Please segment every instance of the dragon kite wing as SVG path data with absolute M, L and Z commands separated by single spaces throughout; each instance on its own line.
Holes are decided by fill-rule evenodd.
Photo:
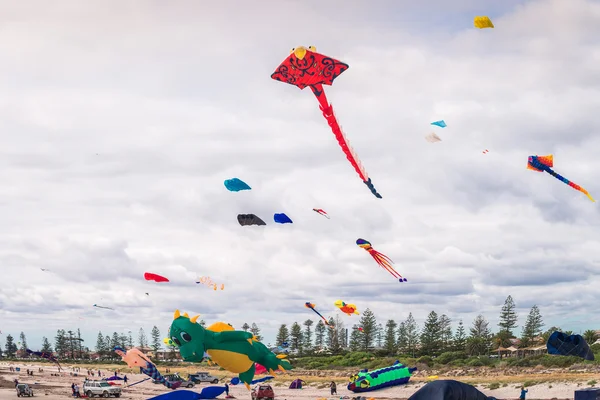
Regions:
M 552 170 L 553 164 L 553 155 L 541 156 L 532 156 L 534 155 L 528 157 L 528 161 L 527 168 L 534 171 L 538 172 L 542 172 L 544 171 L 553 176 L 564 183 L 586 195 L 592 202 L 595 202 L 594 198 L 590 195 L 588 191 L 580 186 L 570 181 Z
M 314 311 L 315 313 L 321 317 L 325 324 L 326 325 L 331 327 L 328 320 L 321 314 L 315 309 L 315 304 L 309 302 L 305 302 L 305 307 L 310 309 Z
M 342 131 L 336 118 L 332 106 L 328 101 L 322 85 L 331 85 L 338 76 L 349 68 L 347 64 L 316 52 L 314 46 L 302 47 L 293 48 L 290 54 L 279 66 L 271 76 L 272 79 L 294 85 L 302 89 L 310 87 L 318 101 L 322 112 L 345 155 L 359 176 L 376 198 L 382 198 L 373 185 L 357 155 L 350 145 L 348 140 Z
M 375 260 L 380 266 L 386 270 L 393 276 L 401 282 L 407 281 L 407 279 L 402 277 L 392 266 L 393 262 L 390 258 L 374 249 L 369 241 L 359 238 L 356 242 L 357 245 L 367 251 Z

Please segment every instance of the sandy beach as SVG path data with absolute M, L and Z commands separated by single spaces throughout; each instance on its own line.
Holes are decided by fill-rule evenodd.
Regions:
M 0 399 L 17 398 L 13 382 L 15 378 L 21 383 L 26 383 L 32 386 L 36 397 L 41 396 L 49 400 L 71 398 L 71 383 L 75 382 L 81 386 L 87 374 L 85 366 L 80 366 L 82 372 L 75 376 L 71 376 L 72 368 L 66 366 L 59 376 L 50 376 L 58 372 L 57 368 L 46 364 L 24 363 L 0 363 Z M 300 390 L 288 389 L 290 382 L 297 377 L 303 377 L 302 371 L 294 371 L 294 373 L 278 375 L 271 383 L 278 399 L 325 399 L 336 400 L 343 396 L 353 397 L 357 395 L 346 389 L 347 380 L 338 376 L 320 377 L 318 381 L 311 381 L 310 377 L 306 378 L 308 385 Z M 557 381 L 548 380 L 529 387 L 528 400 L 573 399 L 575 390 L 588 387 L 588 383 L 595 378 L 600 378 L 597 374 L 580 374 L 575 377 L 567 373 L 562 376 L 553 376 Z M 366 398 L 385 399 L 406 399 L 426 383 L 426 377 L 417 376 L 407 385 L 366 393 Z M 147 381 L 132 387 L 123 387 L 122 399 L 145 400 L 169 391 L 163 386 Z M 474 385 L 485 394 L 500 399 L 518 399 L 519 376 L 512 376 L 512 383 L 502 383 L 499 388 L 490 389 L 488 382 Z M 242 385 L 230 386 L 230 393 L 238 399 L 250 400 L 250 392 Z M 130 384 L 143 380 L 148 376 L 127 372 L 127 368 L 122 368 L 120 376 L 126 372 Z M 326 383 L 333 380 L 338 384 L 338 396 L 331 396 Z M 214 375 L 226 379 L 233 376 L 226 372 L 208 368 L 200 368 L 209 371 Z M 114 374 L 114 369 L 103 365 L 101 369 L 103 375 L 110 376 Z M 477 377 L 458 378 L 446 377 L 446 379 L 455 379 L 471 383 L 477 381 Z M 183 389 L 199 392 L 204 387 L 211 384 L 201 384 L 192 389 Z M 22 368 L 20 372 L 9 372 L 9 366 Z M 34 377 L 27 376 L 25 369 L 34 369 Z M 523 381 L 530 380 L 531 376 L 522 375 Z M 37 372 L 40 367 L 44 370 L 41 374 Z M 441 374 L 438 379 L 445 379 Z M 185 376 L 182 370 L 181 375 Z

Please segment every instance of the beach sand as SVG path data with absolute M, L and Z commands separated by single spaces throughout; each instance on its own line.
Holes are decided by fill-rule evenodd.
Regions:
M 22 368 L 20 372 L 9 372 L 9 363 L 0 364 L 0 400 L 17 398 L 13 382 L 15 378 L 21 383 L 26 383 L 31 385 L 34 391 L 35 397 L 43 397 L 48 400 L 71 398 L 71 383 L 76 382 L 81 388 L 86 375 L 86 369 L 81 367 L 82 372 L 76 377 L 70 375 L 72 370 L 67 366 L 60 376 L 51 376 L 50 373 L 58 373 L 57 368 L 46 364 L 22 363 L 24 364 L 11 363 L 10 366 Z M 288 375 L 280 375 L 270 382 L 274 389 L 276 398 L 280 400 L 291 400 L 318 399 L 339 400 L 342 396 L 354 397 L 358 396 L 346 389 L 347 379 L 338 377 L 325 378 L 320 382 L 314 382 L 300 390 L 288 389 L 289 384 L 296 377 Z M 594 376 L 582 376 L 576 381 L 565 383 L 565 379 L 555 382 L 545 382 L 529 387 L 528 400 L 573 399 L 575 390 L 587 387 L 586 383 Z M 427 382 L 420 380 L 404 385 L 361 394 L 368 398 L 383 399 L 407 399 Z M 162 385 L 154 384 L 149 380 L 132 387 L 123 387 L 122 399 L 144 400 L 171 391 Z M 500 399 L 518 399 L 520 383 L 510 383 L 506 386 L 491 390 L 481 385 L 474 385 L 485 394 Z M 238 399 L 251 400 L 250 392 L 242 385 L 230 386 L 230 394 Z M 146 379 L 147 375 L 126 373 L 130 384 Z M 324 387 L 329 380 L 334 380 L 337 384 L 337 396 L 330 396 L 329 387 Z M 192 389 L 177 389 L 180 390 L 192 390 L 198 392 L 210 384 L 197 385 Z M 99 368 L 105 376 L 113 376 L 113 369 Z M 222 371 L 210 371 L 217 376 L 233 376 Z M 25 369 L 34 369 L 34 377 L 27 376 Z M 39 367 L 45 370 L 41 373 L 37 372 Z M 475 378 L 470 377 L 466 382 Z M 205 367 L 201 370 L 210 370 Z

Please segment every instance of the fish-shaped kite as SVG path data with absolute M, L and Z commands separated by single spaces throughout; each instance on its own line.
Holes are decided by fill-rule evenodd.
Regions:
M 326 211 L 325 211 L 321 209 L 312 208 L 314 209 L 312 210 L 320 214 L 321 215 L 322 215 L 328 219 L 330 219 L 330 218 Z
M 162 282 L 169 282 L 169 279 L 163 276 L 157 274 L 146 272 L 144 275 L 145 280 L 150 281 L 154 281 L 159 283 Z
M 238 222 L 241 226 L 247 226 L 254 225 L 263 226 L 267 224 L 262 220 L 262 219 L 257 216 L 253 214 L 238 214 L 237 218 Z
M 315 304 L 309 302 L 305 302 L 305 307 L 310 309 L 314 311 L 315 313 L 321 317 L 325 324 L 326 325 L 331 327 L 331 326 L 326 318 L 315 309 Z
M 280 64 L 271 76 L 272 79 L 294 85 L 301 89 L 310 87 L 318 101 L 322 112 L 345 155 L 363 182 L 377 198 L 382 198 L 373 185 L 358 157 L 342 131 L 336 118 L 332 107 L 329 103 L 324 91 L 323 85 L 331 85 L 337 77 L 349 68 L 347 64 L 316 52 L 316 48 L 312 46 L 306 47 L 301 46 L 292 49 L 289 56 Z
M 407 281 L 407 279 L 402 277 L 392 266 L 393 262 L 390 258 L 374 249 L 369 241 L 359 238 L 356 242 L 357 245 L 367 251 L 375 260 L 380 266 L 386 270 L 393 276 L 401 282 Z
M 231 178 L 233 179 L 228 179 L 224 181 L 224 184 L 226 188 L 230 191 L 239 192 L 237 191 L 247 190 L 251 190 L 251 187 L 241 180 L 237 178 Z
M 490 28 L 494 28 L 494 26 L 491 20 L 488 16 L 478 16 L 474 17 L 474 27 L 479 28 L 477 29 Z
M 552 170 L 551 167 L 553 167 L 553 155 L 547 155 L 545 156 L 529 156 L 528 161 L 527 168 L 534 171 L 538 172 L 542 172 L 544 171 L 573 188 L 581 192 L 587 196 L 592 202 L 595 202 L 591 195 L 585 189 L 578 185 L 570 181 Z
M 353 314 L 359 315 L 356 305 L 352 304 L 348 304 L 342 301 L 343 300 L 338 300 L 336 301 L 335 301 L 334 305 L 349 316 Z
M 277 223 L 284 224 L 289 223 L 293 223 L 293 221 L 284 213 L 275 213 L 274 216 L 274 221 Z

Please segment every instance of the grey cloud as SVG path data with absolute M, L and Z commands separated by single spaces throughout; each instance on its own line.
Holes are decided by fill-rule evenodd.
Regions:
M 257 322 L 270 342 L 279 324 L 317 317 L 303 305 L 310 300 L 329 317 L 337 312 L 332 302 L 339 298 L 373 310 L 379 318 L 402 320 L 412 311 L 420 323 L 432 309 L 469 324 L 480 311 L 494 324 L 506 295 L 514 295 L 522 319 L 532 304 L 540 305 L 546 322 L 578 329 L 593 327 L 600 258 L 597 236 L 598 210 L 584 196 L 551 177 L 525 169 L 528 155 L 555 153 L 555 170 L 599 197 L 598 124 L 597 57 L 599 5 L 586 0 L 521 2 L 433 1 L 425 5 L 386 1 L 374 8 L 354 0 L 323 3 L 269 1 L 243 6 L 233 15 L 226 3 L 181 2 L 174 6 L 136 2 L 91 4 L 69 1 L 32 9 L 11 3 L 0 17 L 0 137 L 1 197 L 0 263 L 8 286 L 0 285 L 2 332 L 27 332 L 35 343 L 59 328 L 80 326 L 88 344 L 93 345 L 97 332 L 157 326 L 165 336 L 175 308 L 200 314 L 208 323 L 223 319 L 236 325 Z M 374 199 L 345 159 L 310 93 L 270 79 L 270 75 L 293 46 L 315 44 L 320 51 L 351 64 L 326 92 L 347 136 L 384 199 Z M 408 283 L 399 284 L 354 242 L 358 237 L 372 241 L 374 248 L 391 257 Z M 229 193 L 222 180 L 239 176 L 254 188 L 248 193 Z M 237 213 L 255 213 L 269 224 L 265 227 L 239 227 Z M 488 13 L 496 23 L 495 30 L 474 30 L 471 17 Z M 223 293 L 194 283 L 200 274 L 226 283 Z M 142 280 L 145 271 L 167 275 L 172 282 L 163 285 Z M 271 220 L 274 212 L 286 212 L 295 222 L 282 227 Z M 434 129 L 443 140 L 431 145 L 422 137 Z M 445 118 L 448 128 L 436 129 L 429 122 Z M 311 211 L 313 207 L 326 209 L 331 221 Z M 115 307 L 115 311 L 92 309 L 93 303 Z M 44 318 L 44 329 L 30 321 Z

